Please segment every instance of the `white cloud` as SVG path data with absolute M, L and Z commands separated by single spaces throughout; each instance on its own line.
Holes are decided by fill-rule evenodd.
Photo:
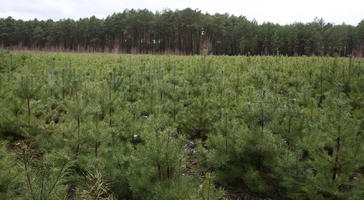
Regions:
M 152 11 L 160 11 L 166 8 L 174 9 L 182 9 L 188 7 L 212 14 L 217 13 L 226 13 L 245 16 L 251 20 L 254 18 L 260 23 L 267 21 L 275 23 L 286 24 L 292 23 L 297 21 L 302 22 L 310 22 L 316 17 L 321 17 L 327 22 L 331 22 L 337 24 L 345 23 L 355 25 L 364 18 L 364 1 L 360 0 L 348 0 L 344 1 L 340 0 L 308 0 L 304 1 L 284 0 L 262 0 L 258 1 L 246 0 L 225 0 L 221 1 L 207 0 L 110 0 L 15 0 L 0 0 L 0 17 L 4 17 L 11 16 L 18 19 L 31 19 L 35 18 L 42 19 L 52 19 L 56 20 L 64 18 L 72 18 L 77 19 L 83 17 L 89 17 L 93 15 L 102 18 L 110 15 L 115 12 L 121 12 L 125 9 L 141 9 L 146 8 Z

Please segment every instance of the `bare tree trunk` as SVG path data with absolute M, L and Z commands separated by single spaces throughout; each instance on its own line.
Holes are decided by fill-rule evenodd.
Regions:
M 362 44 L 364 43 L 360 44 L 359 49 L 359 57 L 363 57 L 364 55 L 364 44 Z

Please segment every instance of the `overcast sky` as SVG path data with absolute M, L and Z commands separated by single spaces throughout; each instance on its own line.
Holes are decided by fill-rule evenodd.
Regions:
M 245 16 L 250 20 L 255 19 L 260 23 L 269 21 L 270 22 L 282 24 L 289 24 L 295 22 L 310 22 L 316 17 L 322 18 L 327 22 L 338 24 L 344 23 L 353 25 L 357 25 L 364 17 L 364 0 L 302 0 L 298 1 L 294 0 L 0 0 L 0 17 L 6 17 L 11 16 L 17 19 L 52 19 L 57 20 L 67 18 L 78 19 L 82 17 L 89 17 L 94 15 L 100 18 L 104 18 L 115 12 L 121 12 L 125 9 L 141 9 L 146 8 L 154 12 L 169 8 L 173 10 L 178 9 L 182 9 L 188 7 L 201 10 L 203 13 L 207 12 L 211 14 L 218 13 L 226 13 L 233 14 L 237 16 L 241 15 Z

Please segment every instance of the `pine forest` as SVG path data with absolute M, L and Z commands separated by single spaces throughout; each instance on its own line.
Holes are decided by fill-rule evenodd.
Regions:
M 193 55 L 189 56 L 157 55 L 59 53 L 1 50 L 0 58 L 0 199 L 54 200 L 58 199 L 79 200 L 83 199 L 178 200 L 216 200 L 220 199 L 265 200 L 359 200 L 364 198 L 364 59 L 355 57 L 305 57 L 290 57 L 280 54 L 273 56 L 235 56 Z

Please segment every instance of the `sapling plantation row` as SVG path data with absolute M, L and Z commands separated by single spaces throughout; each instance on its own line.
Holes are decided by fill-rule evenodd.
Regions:
M 324 199 L 364 199 L 364 60 L 356 58 L 262 56 L 169 56 L 16 52 L 0 51 L 0 140 L 1 144 L 0 165 L 0 199 L 29 199 L 33 200 L 60 199 L 177 199 L 209 200 L 220 199 L 285 199 L 289 200 Z

